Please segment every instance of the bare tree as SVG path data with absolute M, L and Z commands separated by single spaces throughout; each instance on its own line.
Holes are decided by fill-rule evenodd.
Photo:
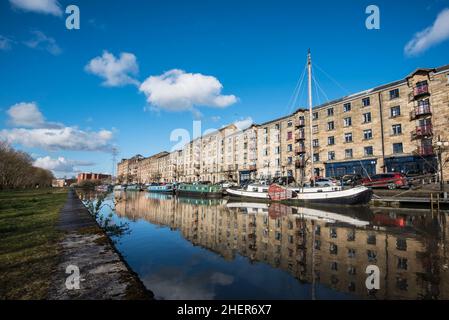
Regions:
M 49 187 L 54 177 L 50 171 L 40 168 L 34 167 L 32 157 L 28 154 L 24 152 L 14 150 L 9 144 L 4 141 L 0 141 L 0 189 L 34 188 L 35 187 Z

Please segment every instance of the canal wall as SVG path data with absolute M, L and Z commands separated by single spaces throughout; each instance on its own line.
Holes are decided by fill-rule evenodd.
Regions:
M 53 277 L 49 295 L 49 299 L 56 300 L 90 299 L 105 300 L 126 300 L 130 299 L 143 300 L 153 299 L 153 293 L 148 291 L 137 276 L 130 268 L 115 247 L 112 241 L 97 223 L 86 207 L 73 190 L 69 190 L 67 201 L 61 212 L 58 227 L 64 234 L 63 238 L 60 243 L 60 261 Z M 77 270 L 79 270 L 79 277 L 77 277 Z

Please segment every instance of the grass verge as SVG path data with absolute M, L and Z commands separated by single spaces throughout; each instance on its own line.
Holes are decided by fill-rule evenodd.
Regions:
M 58 264 L 58 243 L 63 235 L 57 228 L 59 213 L 67 198 L 67 189 L 35 189 L 20 191 L 0 191 L 0 299 L 46 299 L 52 274 Z

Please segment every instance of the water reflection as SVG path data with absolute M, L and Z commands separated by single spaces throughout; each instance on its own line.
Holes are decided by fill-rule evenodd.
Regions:
M 219 199 L 191 199 L 159 194 L 118 192 L 114 194 L 117 216 L 137 223 L 130 226 L 133 231 L 119 248 L 147 285 L 159 298 L 174 299 L 188 299 L 301 298 L 305 299 L 318 298 L 335 299 L 358 298 L 396 299 L 449 299 L 449 285 L 446 235 L 448 231 L 445 214 L 433 215 L 429 213 L 406 211 L 336 208 L 301 208 L 276 204 L 227 202 Z M 381 271 L 380 290 L 370 292 L 365 288 L 366 266 L 375 264 Z

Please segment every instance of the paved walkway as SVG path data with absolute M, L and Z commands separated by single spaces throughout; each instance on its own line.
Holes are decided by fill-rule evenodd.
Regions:
M 152 299 L 152 293 L 146 290 L 138 278 L 128 267 L 109 239 L 97 224 L 95 220 L 73 190 L 69 192 L 67 201 L 60 214 L 59 228 L 65 232 L 65 236 L 61 243 L 62 251 L 59 265 L 55 271 L 48 299 L 62 300 L 79 299 L 98 299 L 103 300 L 108 299 Z M 66 281 L 69 276 L 73 276 L 73 271 L 66 273 L 68 265 L 78 267 L 80 276 L 79 289 L 67 289 Z M 69 284 L 75 284 L 72 280 Z

